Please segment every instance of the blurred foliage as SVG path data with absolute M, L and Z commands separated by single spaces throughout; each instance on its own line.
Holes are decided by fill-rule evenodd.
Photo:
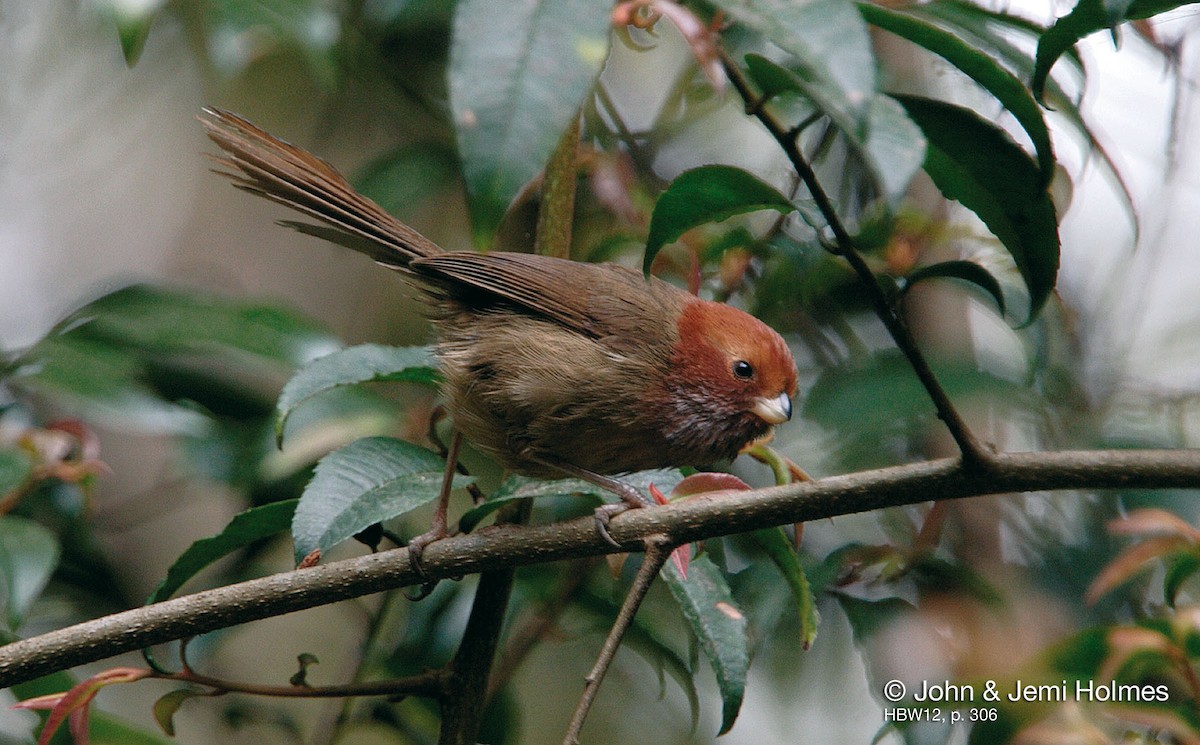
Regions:
M 157 22 L 182 22 L 218 79 L 231 82 L 273 59 L 299 60 L 318 88 L 335 93 L 363 78 L 382 83 L 399 118 L 417 113 L 431 124 L 419 138 L 377 158 L 355 180 L 365 193 L 400 215 L 463 190 L 476 244 L 490 248 L 531 233 L 540 171 L 574 119 L 582 121 L 573 256 L 639 265 L 708 296 L 746 306 L 789 335 L 806 383 L 805 439 L 783 432 L 767 459 L 774 479 L 734 463 L 754 484 L 800 478 L 789 459 L 821 473 L 887 465 L 943 454 L 932 408 L 906 363 L 881 334 L 863 289 L 832 247 L 832 227 L 772 145 L 746 146 L 753 136 L 721 66 L 733 64 L 755 89 L 751 110 L 766 110 L 794 135 L 890 301 L 906 309 L 916 288 L 966 286 L 1007 333 L 1008 351 L 961 349 L 932 361 L 954 401 L 992 414 L 1023 448 L 1122 445 L 1146 432 L 1101 430 L 1097 407 L 1084 397 L 1069 314 L 1053 291 L 1060 258 L 1056 208 L 1047 189 L 1058 166 L 1041 100 L 1057 111 L 1058 135 L 1075 138 L 1115 171 L 1079 109 L 1084 65 L 1072 46 L 1085 35 L 1173 8 L 1180 3 L 1084 1 L 1051 28 L 959 0 L 936 0 L 912 6 L 831 0 L 715 0 L 694 3 L 537 0 L 517 6 L 480 0 L 238 0 L 92 1 L 113 20 L 125 58 L 134 65 Z M 677 557 L 625 643 L 686 695 L 693 721 L 664 725 L 659 740 L 687 742 L 716 732 L 690 732 L 715 685 L 722 733 L 735 725 L 752 665 L 785 649 L 793 667 L 776 684 L 794 686 L 821 609 L 849 625 L 863 660 L 873 707 L 892 707 L 882 685 L 894 679 L 1046 686 L 1032 700 L 1008 701 L 952 725 L 891 723 L 880 731 L 888 741 L 989 743 L 1066 741 L 1193 742 L 1200 738 L 1197 511 L 1172 515 L 1179 494 L 1020 495 L 977 504 L 902 508 L 796 529 L 797 553 L 782 530 L 707 542 L 698 558 Z M 317 324 L 284 308 L 137 285 L 86 304 L 32 348 L 7 355 L 0 387 L 0 629 L 10 639 L 68 597 L 88 616 L 131 605 L 88 524 L 88 495 L 105 469 L 91 425 L 170 434 L 196 475 L 223 483 L 244 497 L 246 508 L 221 534 L 199 540 L 177 560 L 150 601 L 165 599 L 220 558 L 217 582 L 247 577 L 264 546 L 291 538 L 297 561 L 314 561 L 353 536 L 373 549 L 423 529 L 409 514 L 437 495 L 446 426 L 428 412 L 428 389 L 437 379 L 426 348 L 345 347 Z M 563 630 L 598 643 L 631 570 L 588 564 L 530 567 L 519 574 L 496 687 L 481 736 L 488 743 L 541 741 L 522 728 L 537 692 L 513 673 L 534 645 L 552 645 Z M 365 638 L 350 631 L 331 643 L 364 647 L 355 680 L 410 676 L 451 659 L 470 591 L 446 582 L 418 604 L 389 593 L 372 613 Z M 475 530 L 504 506 L 535 496 L 535 521 L 585 514 L 605 495 L 587 484 L 506 479 L 478 457 L 468 457 L 482 501 L 461 512 L 460 529 Z M 336 726 L 347 738 L 368 730 L 398 742 L 433 742 L 439 729 L 435 704 L 416 698 L 348 701 Z M 944 100 L 913 96 L 907 66 L 876 52 L 871 35 L 887 32 L 930 69 L 956 72 Z M 261 726 L 295 739 L 297 723 L 250 698 L 224 709 L 230 728 Z M 81 712 L 101 685 L 133 678 L 118 672 L 76 684 L 63 675 L 15 691 L 23 698 L 73 690 Z M 919 171 L 974 216 L 959 219 L 909 196 Z M 154 713 L 168 732 L 179 706 L 202 706 L 183 688 L 160 699 Z M 159 740 L 96 714 L 93 738 Z M 1137 700 L 1077 694 L 1076 684 L 1151 692 Z M 631 484 L 671 491 L 683 473 L 630 475 Z M 937 654 L 914 667 L 896 661 L 933 637 Z M 952 316 L 931 324 L 949 338 L 967 322 Z M 315 658 L 299 649 L 301 683 Z M 716 680 L 700 675 L 701 651 Z M 626 697 L 621 706 L 657 707 Z M 1158 430 L 1156 445 L 1178 444 Z

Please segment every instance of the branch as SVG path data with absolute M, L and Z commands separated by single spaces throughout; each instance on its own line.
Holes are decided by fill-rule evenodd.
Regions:
M 747 113 L 758 119 L 777 142 L 805 185 L 833 234 L 835 245 L 832 252 L 844 258 L 858 276 L 874 307 L 876 314 L 908 361 L 933 402 L 939 418 L 943 421 L 959 448 L 964 462 L 975 469 L 986 470 L 995 466 L 991 450 L 978 440 L 954 406 L 924 357 L 911 333 L 883 292 L 814 172 L 797 144 L 798 131 L 785 128 L 765 107 L 766 100 L 754 93 L 741 69 L 722 50 L 721 59 L 727 76 L 745 103 Z
M 430 579 L 639 549 L 648 537 L 663 533 L 676 544 L 781 525 L 928 501 L 1024 491 L 1120 488 L 1200 488 L 1200 450 L 1117 450 L 995 454 L 994 467 L 985 472 L 967 467 L 957 458 L 910 464 L 758 490 L 702 494 L 667 506 L 630 510 L 613 519 L 609 530 L 619 549 L 598 537 L 592 515 L 549 525 L 492 527 L 434 542 L 424 551 L 423 566 Z M 0 647 L 0 689 L 56 671 L 130 651 L 252 621 L 413 584 L 422 580 L 409 567 L 407 549 L 397 549 L 220 587 L 94 620 Z

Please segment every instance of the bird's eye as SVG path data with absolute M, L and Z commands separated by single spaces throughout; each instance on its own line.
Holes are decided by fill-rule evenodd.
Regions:
M 743 360 L 736 360 L 732 366 L 732 371 L 735 376 L 740 379 L 749 379 L 753 377 L 754 373 L 754 369 L 751 364 Z

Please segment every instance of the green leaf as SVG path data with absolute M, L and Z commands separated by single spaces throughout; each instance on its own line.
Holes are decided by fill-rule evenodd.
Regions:
M 771 186 L 750 173 L 739 168 L 723 165 L 708 165 L 685 171 L 677 176 L 658 198 L 652 215 L 642 269 L 648 273 L 655 257 L 663 246 L 675 240 L 687 230 L 702 224 L 724 220 L 735 215 L 767 209 L 773 209 L 785 215 L 797 209 L 790 200 Z
M 1000 129 L 967 109 L 931 99 L 903 96 L 897 98 L 928 139 L 925 168 L 944 196 L 958 201 L 977 214 L 1010 253 L 1029 290 L 1030 304 L 1027 322 L 1032 321 L 1055 287 L 1060 249 L 1055 209 L 1037 167 L 1027 154 Z
M 1169 564 L 1163 582 L 1163 588 L 1164 596 L 1169 606 L 1174 607 L 1178 593 L 1185 582 L 1200 572 L 1200 555 L 1194 552 L 1178 553 Z
M 289 367 L 305 362 L 336 349 L 338 342 L 317 323 L 290 310 L 262 303 L 224 298 L 211 294 L 143 285 L 133 285 L 105 296 L 74 313 L 60 328 L 75 329 L 92 338 L 101 339 L 120 347 L 133 347 L 149 353 L 219 355 L 244 358 Z
M 164 578 L 146 600 L 147 604 L 159 602 L 171 597 L 182 585 L 212 563 L 234 552 L 288 530 L 299 500 L 291 499 L 271 503 L 249 509 L 235 516 L 218 535 L 196 541 L 175 560 Z
M 112 17 L 117 29 L 123 55 L 127 65 L 132 68 L 140 57 L 154 21 L 165 4 L 165 0 L 144 0 L 140 2 L 123 2 L 119 0 L 105 0 L 101 3 Z
M 52 400 L 69 411 L 84 413 L 90 419 L 116 427 L 131 426 L 155 432 L 197 434 L 205 431 L 209 423 L 203 415 L 165 401 L 144 382 L 142 366 L 134 350 L 124 350 L 74 334 L 64 334 L 46 337 L 23 355 L 19 366 L 10 379 L 14 386 L 26 392 Z
M 315 396 L 338 387 L 368 382 L 411 382 L 434 386 L 439 380 L 431 348 L 425 347 L 394 347 L 371 344 L 365 344 L 337 351 L 315 360 L 297 372 L 283 388 L 276 406 L 275 429 L 277 441 L 282 442 L 287 419 L 294 409 Z
M 425 142 L 405 146 L 370 163 L 354 181 L 355 188 L 381 206 L 388 212 L 402 217 L 413 213 L 415 207 L 427 202 L 454 183 L 457 175 L 457 161 L 452 150 L 439 144 Z
M 784 0 L 719 0 L 715 4 L 733 19 L 761 33 L 793 58 L 784 64 L 800 78 L 804 94 L 845 131 L 865 138 L 870 106 L 876 90 L 875 72 L 876 64 L 867 27 L 851 0 L 807 0 L 803 2 Z
M 1040 101 L 1043 97 L 1045 83 L 1051 69 L 1060 56 L 1083 38 L 1095 32 L 1114 27 L 1124 21 L 1141 20 L 1190 3 L 1177 0 L 1134 0 L 1128 3 L 1122 15 L 1120 6 L 1105 0 L 1080 0 L 1070 13 L 1058 19 L 1041 37 L 1038 44 L 1031 84 L 1034 96 Z
M 14 490 L 25 484 L 32 474 L 33 464 L 30 458 L 25 452 L 15 449 L 0 449 L 0 499 Z
M 450 101 L 470 204 L 475 243 L 487 247 L 510 203 L 545 164 L 563 131 L 577 111 L 608 56 L 610 5 L 592 0 L 534 0 L 517 4 L 478 0 L 460 0 L 456 7 L 449 70 Z
M 584 496 L 593 499 L 597 504 L 615 498 L 611 492 L 596 485 L 577 479 L 541 480 L 515 475 L 508 478 L 485 502 L 470 510 L 461 517 L 459 522 L 460 532 L 469 533 L 487 516 L 509 503 L 527 498 L 556 498 Z M 649 470 L 621 476 L 622 481 L 644 492 L 653 484 L 665 493 L 670 493 L 682 478 L 680 471 L 673 470 Z
M 876 96 L 872 101 L 867 114 L 868 121 L 865 130 L 855 122 L 848 123 L 834 119 L 841 132 L 870 168 L 871 174 L 879 189 L 894 204 L 904 195 L 912 178 L 920 168 L 925 154 L 925 139 L 919 128 L 908 118 L 903 109 L 894 99 Z M 746 54 L 747 69 L 765 97 L 771 97 L 787 92 L 804 93 L 803 81 L 795 73 L 760 55 Z
M 435 453 L 407 442 L 390 437 L 370 437 L 357 440 L 322 458 L 301 497 L 292 524 L 296 562 L 301 561 L 315 550 L 322 553 L 373 524 L 398 516 L 436 498 L 440 489 L 446 463 Z M 468 477 L 454 476 L 454 488 L 464 486 L 472 480 Z
M 720 571 L 707 556 L 702 555 L 691 561 L 686 581 L 682 578 L 675 566 L 669 563 L 661 571 L 671 593 L 714 670 L 723 703 L 721 734 L 728 732 L 735 722 L 743 699 L 749 662 L 749 647 L 746 618 L 734 604 L 729 586 Z
M 865 600 L 841 593 L 834 593 L 848 619 L 856 643 L 862 645 L 871 639 L 879 632 L 905 615 L 916 613 L 915 607 L 910 603 L 900 598 L 886 598 L 879 600 Z
M 765 549 L 775 565 L 783 575 L 793 596 L 799 616 L 802 647 L 807 650 L 815 639 L 820 619 L 809 581 L 790 540 L 780 527 L 757 531 L 753 534 L 756 541 Z
M 906 276 L 904 289 L 905 293 L 918 282 L 934 278 L 945 278 L 962 280 L 974 284 L 990 294 L 996 303 L 1001 316 L 1006 312 L 1002 288 L 994 276 L 978 263 L 964 260 L 951 260 L 918 268 Z
M 155 719 L 163 733 L 171 737 L 175 736 L 173 717 L 180 707 L 187 699 L 199 696 L 213 695 L 200 688 L 181 688 L 169 692 L 160 697 L 153 705 L 152 710 Z
M 328 89 L 336 82 L 336 45 L 342 33 L 340 16 L 323 0 L 209 0 L 205 3 L 203 19 L 207 22 L 208 59 L 220 73 L 230 78 L 239 74 L 252 64 L 267 57 L 289 51 L 298 52 L 315 80 Z M 300 78 L 296 74 L 293 84 Z
M 53 533 L 38 523 L 28 519 L 11 515 L 0 516 L 0 600 L 3 616 L 9 630 L 15 631 L 20 625 L 25 614 L 44 588 L 58 564 L 60 549 L 58 540 Z
M 863 17 L 871 24 L 902 37 L 942 57 L 967 75 L 996 98 L 1012 114 L 1033 142 L 1044 184 L 1048 184 L 1054 173 L 1055 159 L 1047 125 L 1036 100 L 1020 80 L 989 55 L 972 46 L 956 35 L 914 15 L 872 3 L 860 2 L 858 8 Z

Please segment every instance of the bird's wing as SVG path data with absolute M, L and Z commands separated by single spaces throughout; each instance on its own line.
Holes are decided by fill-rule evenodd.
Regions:
M 622 327 L 639 325 L 648 315 L 661 318 L 663 304 L 672 300 L 670 288 L 658 280 L 649 281 L 634 271 L 614 264 L 590 264 L 536 255 L 498 252 L 487 254 L 452 252 L 413 261 L 410 269 L 446 290 L 460 302 L 469 305 L 492 302 L 499 298 L 590 336 L 602 338 L 627 331 Z M 477 293 L 463 292 L 469 288 Z

